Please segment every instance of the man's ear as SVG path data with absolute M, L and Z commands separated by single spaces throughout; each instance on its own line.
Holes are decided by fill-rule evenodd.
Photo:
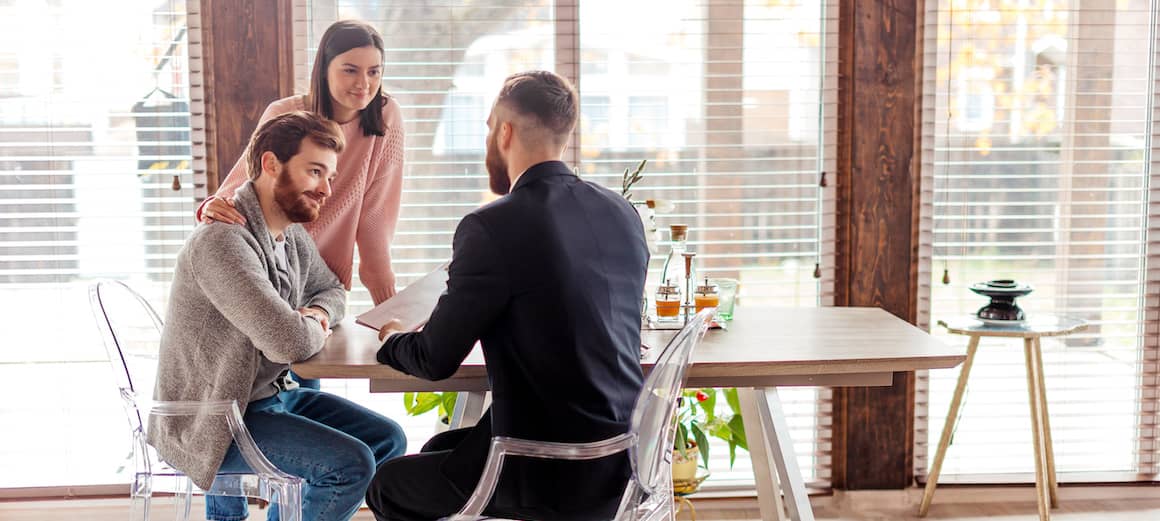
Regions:
M 499 148 L 506 150 L 510 149 L 512 140 L 513 140 L 515 129 L 511 121 L 505 121 L 501 123 L 499 131 L 498 142 Z
M 264 151 L 261 156 L 261 165 L 263 174 L 268 173 L 274 175 L 276 178 L 281 169 L 281 163 L 272 151 Z

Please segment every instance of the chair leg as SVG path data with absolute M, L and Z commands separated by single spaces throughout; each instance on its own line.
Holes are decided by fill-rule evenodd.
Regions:
M 1046 460 L 1046 471 L 1049 485 L 1050 503 L 1052 508 L 1058 508 L 1059 504 L 1052 437 L 1045 384 L 1045 373 L 1043 369 L 1043 362 L 1040 338 L 1035 338 L 1033 347 L 1037 367 L 1038 384 L 1044 445 Z
M 269 484 L 271 495 L 269 499 L 271 509 L 276 506 L 278 510 L 278 521 L 302 521 L 302 483 L 291 482 L 291 480 L 277 480 L 271 479 Z
M 151 499 L 151 476 L 138 474 L 135 477 L 130 493 L 130 504 L 129 521 L 149 521 L 150 517 Z
M 968 341 L 967 356 L 962 367 L 950 405 L 943 429 L 927 479 L 918 514 L 921 518 L 926 516 L 932 501 L 947 449 L 956 426 L 963 398 L 975 355 L 981 338 L 973 334 Z
M 1035 461 L 1036 486 L 1037 504 L 1040 521 L 1050 520 L 1048 493 L 1045 472 L 1045 461 L 1043 449 L 1041 425 L 1039 392 L 1037 370 L 1037 366 L 1034 359 L 1033 338 L 1024 338 L 1025 358 L 1029 398 Z
M 279 507 L 281 512 L 285 512 L 281 521 L 303 521 L 302 516 L 302 482 L 285 484 L 285 492 L 277 497 L 283 502 Z
M 175 505 L 175 519 L 178 521 L 187 521 L 190 519 L 192 498 L 193 494 L 192 485 L 192 481 L 187 477 L 182 477 L 179 481 L 181 487 L 181 491 L 175 491 L 174 497 Z
M 635 478 L 627 484 L 623 494 L 614 521 L 635 521 L 637 512 L 636 511 L 641 499 L 640 489 L 635 483 Z M 671 474 L 669 478 L 671 481 Z

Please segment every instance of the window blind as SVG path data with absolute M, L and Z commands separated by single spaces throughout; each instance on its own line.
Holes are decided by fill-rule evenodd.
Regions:
M 1057 470 L 1061 481 L 1156 479 L 1157 335 L 1156 212 L 1153 160 L 1156 87 L 1156 5 L 1144 0 L 1106 2 L 1094 0 L 1011 2 L 929 0 L 924 11 L 922 166 L 924 235 L 920 318 L 925 327 L 941 318 L 972 313 L 987 302 L 966 289 L 975 282 L 1008 277 L 1033 285 L 1034 292 L 1018 300 L 1028 315 L 1057 314 L 1088 320 L 1088 330 L 1062 339 L 1043 339 L 1043 354 Z M 963 410 L 939 481 L 1033 481 L 1034 472 L 1023 353 L 1016 341 L 984 338 L 971 375 Z M 916 474 L 924 478 L 939 437 L 958 373 L 957 369 L 920 375 L 916 401 Z M 946 343 L 965 345 L 967 339 L 935 330 Z M 951 283 L 941 283 L 945 266 Z
M 672 212 L 656 216 L 659 228 L 686 223 L 702 276 L 739 278 L 745 305 L 814 306 L 832 304 L 833 191 L 819 188 L 820 172 L 833 170 L 835 161 L 837 2 L 713 2 L 702 0 L 624 2 L 512 0 L 479 4 L 441 1 L 385 3 L 354 1 L 306 1 L 302 6 L 297 85 L 304 92 L 319 36 L 334 19 L 359 18 L 375 24 L 386 41 L 384 87 L 401 105 L 406 127 L 406 161 L 402 215 L 392 253 L 400 283 L 405 285 L 449 257 L 451 234 L 462 216 L 490 199 L 483 165 L 486 115 L 505 76 L 526 69 L 552 69 L 577 83 L 581 99 L 581 121 L 567 158 L 581 176 L 619 191 L 623 170 L 648 159 L 643 178 L 633 190 L 634 200 L 663 199 L 672 202 Z M 829 479 L 829 392 L 805 387 L 782 392 L 806 479 L 826 487 Z M 728 472 L 727 449 L 714 446 L 711 467 L 718 484 L 751 480 L 747 458 L 739 457 L 735 473 Z M 662 233 L 659 253 L 651 265 L 651 284 L 655 286 L 669 237 Z M 356 281 L 352 307 L 365 307 L 370 302 Z M 818 263 L 821 279 L 813 278 Z
M 738 278 L 743 289 L 743 305 L 815 306 L 823 304 L 825 284 L 812 276 L 826 238 L 821 215 L 828 215 L 818 176 L 832 164 L 834 118 L 836 103 L 836 74 L 827 74 L 827 64 L 836 64 L 836 45 L 836 23 L 828 28 L 826 14 L 836 15 L 837 8 L 816 2 L 711 2 L 703 0 L 678 2 L 580 3 L 580 90 L 582 102 L 579 155 L 581 175 L 616 189 L 624 170 L 647 158 L 645 178 L 633 189 L 634 199 L 662 199 L 672 202 L 673 211 L 655 216 L 664 240 L 667 224 L 688 224 L 690 249 L 696 252 L 700 276 Z M 811 484 L 829 486 L 829 391 L 800 387 L 781 390 L 802 470 Z M 735 485 L 753 479 L 747 457 L 740 457 L 730 473 L 725 447 L 713 445 L 711 467 L 717 486 Z M 650 288 L 658 284 L 666 246 L 663 241 L 651 265 Z
M 5 429 L 0 456 L 13 471 L 0 474 L 0 488 L 127 482 L 119 467 L 129 438 L 97 331 L 92 326 L 86 294 L 88 282 L 99 276 L 127 280 L 156 304 L 163 303 L 175 256 L 191 226 L 193 192 L 190 143 L 190 110 L 185 2 L 180 0 L 135 3 L 111 10 L 105 4 L 76 0 L 0 3 L 0 313 L 17 318 L 5 332 L 5 349 L 0 350 L 0 379 L 9 385 L 9 397 L 0 406 L 0 423 L 29 427 Z

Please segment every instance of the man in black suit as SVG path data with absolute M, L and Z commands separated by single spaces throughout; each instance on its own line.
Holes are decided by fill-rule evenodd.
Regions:
M 447 287 L 422 332 L 400 332 L 392 325 L 384 326 L 378 360 L 406 373 L 435 381 L 452 376 L 478 339 L 482 345 L 492 392 L 492 406 L 475 427 L 442 433 L 429 441 L 420 454 L 390 460 L 379 468 L 366 497 L 378 520 L 425 520 L 453 514 L 461 508 L 479 480 L 492 435 L 556 442 L 592 442 L 627 432 L 634 402 L 644 383 L 639 363 L 640 309 L 648 258 L 642 226 L 633 208 L 619 194 L 579 178 L 560 160 L 578 118 L 578 94 L 568 81 L 552 72 L 532 71 L 508 77 L 489 114 L 486 163 L 491 190 L 505 196 L 464 216 L 455 233 Z M 631 472 L 624 453 L 592 461 L 553 461 L 507 458 L 499 486 L 486 514 L 531 519 L 595 519 L 612 517 Z

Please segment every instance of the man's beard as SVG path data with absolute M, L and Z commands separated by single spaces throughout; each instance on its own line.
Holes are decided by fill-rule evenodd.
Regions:
M 497 138 L 488 140 L 485 160 L 485 164 L 489 177 L 489 186 L 491 191 L 497 195 L 505 195 L 510 192 L 511 185 L 511 181 L 508 175 L 508 166 L 505 160 L 501 157 L 498 149 Z
M 284 213 L 291 222 L 297 223 L 314 222 L 319 216 L 319 210 L 321 206 L 321 201 L 317 208 L 312 205 L 310 199 L 291 185 L 290 175 L 286 166 L 283 166 L 281 174 L 275 184 L 274 191 L 275 200 Z

